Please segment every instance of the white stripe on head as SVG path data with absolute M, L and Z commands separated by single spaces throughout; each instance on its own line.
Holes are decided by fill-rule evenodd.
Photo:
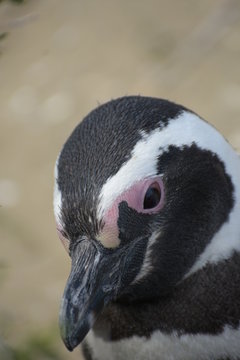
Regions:
M 159 154 L 159 130 L 157 129 L 152 132 L 149 137 L 145 132 L 141 131 L 142 138 L 137 142 L 132 152 L 131 158 L 126 162 L 123 165 L 115 175 L 109 178 L 102 188 L 99 198 L 100 200 L 97 212 L 99 220 L 101 219 L 103 215 L 110 207 L 116 198 L 126 190 L 130 188 L 134 183 L 138 181 L 156 174 L 157 158 Z
M 136 283 L 137 282 L 145 277 L 150 273 L 153 268 L 151 260 L 152 246 L 160 236 L 161 235 L 157 232 L 153 232 L 153 233 L 149 239 L 148 242 L 146 252 L 143 263 L 139 272 L 136 277 L 133 281 L 132 284 Z
M 235 203 L 228 220 L 213 238 L 202 254 L 192 268 L 191 273 L 199 269 L 208 262 L 216 262 L 230 256 L 234 250 L 240 251 L 240 228 L 239 224 L 240 214 L 240 160 L 237 154 L 220 133 L 213 127 L 193 113 L 184 110 L 176 119 L 171 119 L 166 127 L 156 129 L 148 134 L 142 131 L 142 138 L 137 142 L 132 151 L 130 159 L 124 163 L 117 173 L 108 179 L 102 188 L 99 198 L 99 202 L 97 214 L 100 221 L 104 214 L 118 196 L 129 188 L 136 182 L 148 177 L 153 176 L 157 174 L 157 165 L 158 157 L 172 145 L 181 148 L 184 146 L 191 146 L 194 141 L 199 148 L 212 151 L 217 154 L 220 160 L 224 163 L 226 171 L 230 176 L 235 189 Z
M 61 192 L 58 185 L 58 165 L 59 155 L 58 158 L 57 158 L 54 170 L 54 179 L 55 177 L 54 186 L 54 197 L 53 202 L 55 218 L 58 225 L 59 224 L 60 226 L 61 220 L 61 215 L 62 199 Z

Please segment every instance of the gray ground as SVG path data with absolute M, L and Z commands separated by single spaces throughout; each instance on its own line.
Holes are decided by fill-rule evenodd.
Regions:
M 168 98 L 193 109 L 221 130 L 233 145 L 240 150 L 240 0 L 167 0 L 122 1 L 30 0 L 17 7 L 4 0 L 0 5 L 0 157 L 1 161 L 0 180 L 0 336 L 8 346 L 14 348 L 22 359 L 57 359 L 60 355 L 64 359 L 79 359 L 79 353 L 68 354 L 60 341 L 57 327 L 58 307 L 70 266 L 70 262 L 56 236 L 52 207 L 53 170 L 54 162 L 64 140 L 85 114 L 99 103 L 127 94 L 138 94 Z M 0 354 L 4 345 L 0 344 Z M 44 347 L 46 354 L 41 353 Z

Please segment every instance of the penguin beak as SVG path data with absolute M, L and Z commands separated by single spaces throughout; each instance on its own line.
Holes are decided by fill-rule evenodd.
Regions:
M 97 248 L 94 242 L 88 239 L 84 239 L 79 241 L 71 252 L 72 262 L 71 272 L 66 285 L 61 304 L 59 321 L 61 334 L 63 341 L 68 349 L 71 351 L 82 341 L 92 326 L 97 316 L 104 306 L 116 297 L 119 289 L 121 280 L 120 277 L 121 270 L 119 270 L 123 256 L 122 252 L 110 251 L 107 254 Z

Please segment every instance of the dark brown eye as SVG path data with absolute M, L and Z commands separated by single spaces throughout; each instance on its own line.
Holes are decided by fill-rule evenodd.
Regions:
M 159 183 L 153 183 L 147 190 L 144 199 L 143 209 L 152 209 L 156 207 L 159 203 L 161 199 L 161 190 L 158 184 Z

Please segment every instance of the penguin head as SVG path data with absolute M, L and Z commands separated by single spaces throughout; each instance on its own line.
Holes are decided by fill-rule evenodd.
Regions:
M 67 348 L 71 350 L 81 342 L 93 324 L 101 310 L 111 302 L 126 302 L 151 301 L 171 294 L 175 286 L 209 262 L 216 261 L 229 255 L 235 248 L 237 239 L 240 234 L 238 222 L 239 217 L 237 184 L 240 174 L 238 156 L 218 131 L 192 112 L 181 106 L 166 100 L 136 96 L 130 96 L 111 101 L 92 111 L 75 129 L 64 145 L 56 163 L 55 178 L 54 207 L 58 234 L 71 258 L 72 264 L 71 272 L 63 295 L 60 313 L 60 322 L 61 334 Z

